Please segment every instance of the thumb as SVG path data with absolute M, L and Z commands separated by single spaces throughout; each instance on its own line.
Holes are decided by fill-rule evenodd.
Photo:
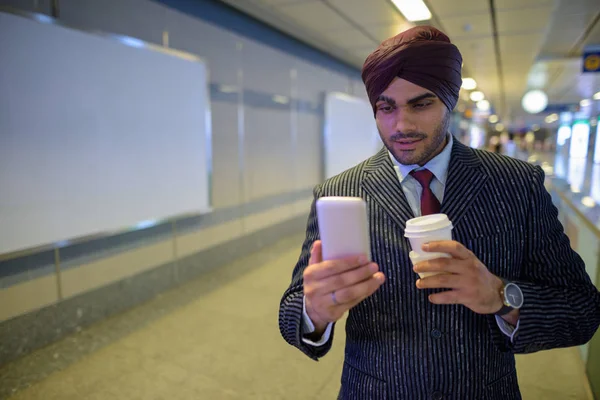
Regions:
M 319 263 L 323 261 L 322 258 L 322 245 L 320 240 L 316 240 L 313 244 L 311 248 L 311 257 L 310 255 L 309 265 L 311 265 Z

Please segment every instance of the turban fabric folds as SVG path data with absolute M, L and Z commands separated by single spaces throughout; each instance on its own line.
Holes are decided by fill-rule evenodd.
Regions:
M 445 34 L 435 28 L 428 26 L 416 26 L 382 42 L 378 48 L 367 57 L 362 70 L 362 78 L 365 85 L 370 102 L 375 113 L 377 99 L 396 76 L 429 90 L 438 96 L 451 112 L 456 106 L 462 81 L 461 77 L 462 57 L 458 49 Z

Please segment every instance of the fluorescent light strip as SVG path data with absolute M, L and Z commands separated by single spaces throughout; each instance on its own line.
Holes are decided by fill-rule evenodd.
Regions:
M 392 2 L 403 15 L 409 22 L 429 20 L 433 17 L 432 16 L 431 12 L 422 0 L 392 0 Z

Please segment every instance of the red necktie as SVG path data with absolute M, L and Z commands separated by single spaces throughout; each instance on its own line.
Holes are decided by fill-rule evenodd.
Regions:
M 430 184 L 433 179 L 433 173 L 427 169 L 423 169 L 418 171 L 414 170 L 409 173 L 420 183 L 422 188 L 421 203 L 421 215 L 423 216 L 431 214 L 435 214 L 440 212 L 440 204 L 438 200 L 435 196 L 430 187 Z

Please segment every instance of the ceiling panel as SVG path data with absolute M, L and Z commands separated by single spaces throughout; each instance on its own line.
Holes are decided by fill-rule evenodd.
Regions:
M 572 90 L 573 86 L 573 80 L 576 80 L 581 70 L 581 60 L 577 58 L 557 60 L 544 62 L 540 62 L 536 65 L 543 65 L 546 69 L 548 76 L 548 82 L 544 89 L 548 93 L 550 103 L 557 103 L 556 99 L 561 97 L 566 93 Z
M 594 18 L 596 13 L 569 13 L 567 12 L 563 14 L 559 10 L 558 14 L 559 18 L 556 22 L 556 32 L 559 33 L 565 29 L 569 29 L 580 28 L 580 33 L 582 32 L 581 28 L 586 26 L 591 23 Z
M 381 42 L 402 32 L 415 26 L 407 22 L 405 23 L 396 24 L 384 26 L 372 26 L 374 25 L 365 26 L 364 29 L 376 39 Z
M 533 64 L 535 60 L 535 55 L 531 53 L 518 53 L 505 53 L 501 55 L 501 59 L 502 65 L 504 71 L 517 69 L 518 71 L 524 70 L 526 75 Z
M 329 40 L 334 44 L 343 48 L 355 48 L 366 47 L 370 46 L 374 49 L 378 44 L 378 42 L 373 40 L 366 36 L 360 31 L 356 29 L 349 30 L 327 32 L 323 32 L 322 35 Z
M 496 64 L 494 42 L 491 36 L 477 39 L 471 39 L 467 40 L 463 39 L 453 41 L 461 53 L 464 62 L 469 71 L 485 65 Z
M 292 20 L 304 26 L 304 28 L 319 32 L 341 30 L 348 30 L 353 28 L 347 21 L 321 1 L 307 2 L 294 3 L 287 5 L 277 7 L 277 11 Z
M 562 56 L 566 55 L 571 51 L 581 35 L 582 34 L 581 27 L 567 29 L 565 28 L 559 30 L 557 29 L 551 31 L 546 38 L 540 54 L 541 57 L 548 56 Z
M 506 56 L 510 57 L 516 53 L 527 54 L 531 54 L 535 57 L 539 50 L 544 35 L 540 33 L 535 34 L 505 35 L 499 36 L 500 51 L 503 58 Z
M 498 33 L 501 35 L 516 32 L 544 32 L 547 28 L 551 18 L 553 9 L 552 7 L 545 7 L 541 8 L 536 8 L 507 11 L 501 11 L 497 12 L 497 17 Z
M 354 49 L 348 50 L 351 52 L 356 56 L 359 61 L 360 59 L 360 66 L 361 68 L 368 55 L 372 53 L 375 49 L 375 47 L 367 47 L 369 48 L 364 48 Z
M 484 66 L 479 66 L 471 67 L 468 71 L 470 76 L 464 75 L 464 77 L 471 77 L 475 79 L 479 83 L 477 84 L 482 84 L 483 80 L 481 79 L 490 80 L 496 82 L 497 80 L 497 67 L 495 63 L 491 63 Z
M 492 29 L 491 19 L 488 13 L 474 15 L 444 18 L 441 21 L 445 32 L 453 41 L 463 39 L 475 38 L 483 36 L 490 36 L 493 34 Z
M 591 23 L 595 17 L 600 11 L 600 1 L 596 0 L 570 0 L 572 1 L 561 0 L 551 20 L 550 28 L 541 51 L 541 56 L 549 56 L 566 55 L 571 52 L 577 53 L 582 50 L 573 48 L 585 30 Z M 596 34 L 592 31 L 588 37 L 589 43 L 600 43 L 600 33 Z M 599 24 L 596 24 L 596 29 L 600 29 Z
M 523 9 L 531 7 L 554 7 L 557 2 L 556 0 L 500 0 L 495 2 L 496 10 L 519 9 Z
M 456 0 L 452 1 L 446 0 L 424 0 L 436 16 L 440 17 L 443 22 L 446 17 L 459 16 L 484 13 L 489 13 L 489 2 L 480 0 Z
M 595 26 L 593 27 L 584 43 L 584 46 L 600 45 L 600 22 L 596 22 Z M 600 10 L 598 10 L 598 13 L 600 13 Z
M 388 25 L 406 23 L 404 18 L 391 2 L 387 1 L 344 0 L 343 0 L 324 0 L 356 23 L 364 26 L 384 24 Z
M 600 3 L 596 0 L 570 0 L 568 1 L 560 1 L 558 5 L 557 9 L 561 16 L 572 14 L 585 14 L 589 15 L 593 17 L 596 13 L 600 12 Z
M 476 74 L 475 78 L 478 84 L 477 90 L 479 90 L 483 92 L 487 99 L 491 101 L 491 97 L 498 93 L 498 84 L 496 76 L 491 76 L 487 78 L 483 75 L 477 76 Z M 492 104 L 494 106 L 498 108 L 499 104 Z

